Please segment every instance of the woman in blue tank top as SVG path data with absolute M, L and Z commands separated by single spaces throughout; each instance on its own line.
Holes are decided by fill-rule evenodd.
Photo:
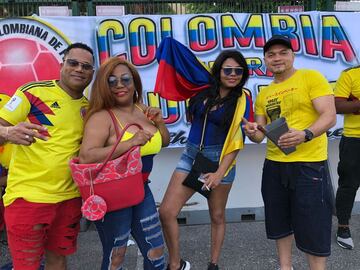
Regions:
M 246 103 L 243 117 L 252 119 L 252 106 L 251 97 L 242 89 L 249 76 L 247 64 L 242 54 L 234 50 L 228 50 L 221 53 L 216 59 L 212 68 L 213 80 L 211 86 L 190 99 L 189 108 L 189 115 L 192 123 L 186 147 L 172 176 L 163 200 L 159 210 L 169 254 L 168 270 L 190 270 L 190 263 L 181 259 L 179 247 L 179 230 L 177 222 L 177 216 L 188 199 L 192 197 L 195 191 L 181 184 L 190 172 L 195 157 L 199 149 L 205 114 L 208 110 L 207 120 L 204 137 L 204 147 L 202 151 L 203 155 L 215 162 L 220 162 L 217 172 L 205 174 L 204 187 L 212 190 L 208 203 L 211 220 L 211 255 L 208 270 L 218 270 L 218 262 L 225 233 L 225 208 L 230 190 L 235 177 L 235 170 L 234 161 L 240 148 L 234 150 L 220 158 L 227 136 L 232 125 L 235 111 L 240 100 Z

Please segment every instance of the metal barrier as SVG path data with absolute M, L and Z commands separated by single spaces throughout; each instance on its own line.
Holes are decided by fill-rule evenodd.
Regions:
M 211 13 L 224 13 L 228 12 L 235 13 L 246 13 L 277 12 L 278 6 L 285 5 L 304 5 L 305 10 L 311 10 L 312 2 L 316 2 L 316 0 L 290 1 L 256 0 L 229 1 L 229 0 L 224 1 L 212 0 L 184 0 L 180 1 L 158 0 L 129 1 L 113 0 L 104 1 L 98 0 L 94 0 L 91 2 L 93 6 L 92 11 L 96 5 L 124 5 L 126 14 L 168 14 Z M 93 13 L 89 13 L 89 15 L 96 15 Z
M 303 6 L 305 11 L 314 10 L 333 10 L 334 0 L 300 0 L 290 1 L 280 0 L 276 1 L 270 0 L 183 0 L 94 0 L 85 1 L 56 0 L 0 0 L 0 18 L 5 17 L 28 16 L 34 14 L 39 14 L 39 6 L 68 6 L 73 16 L 86 15 L 91 16 L 95 16 L 95 7 L 98 5 L 124 5 L 126 14 L 178 14 L 201 13 L 223 13 L 227 12 L 236 13 L 274 13 L 278 12 L 278 6 L 286 6 L 288 5 Z
M 74 11 L 74 4 L 75 6 L 75 10 L 78 10 L 77 6 L 77 2 L 73 2 L 70 0 L 43 0 L 39 1 L 23 0 L 0 0 L 0 18 L 3 17 L 29 16 L 33 14 L 39 14 L 39 6 L 66 6 Z

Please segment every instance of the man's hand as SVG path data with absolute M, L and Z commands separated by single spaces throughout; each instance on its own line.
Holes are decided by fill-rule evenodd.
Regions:
M 48 130 L 44 127 L 39 125 L 26 122 L 22 122 L 14 126 L 3 127 L 4 130 L 5 128 L 5 133 L 4 137 L 7 141 L 15 144 L 26 145 L 30 145 L 36 141 L 35 138 L 36 138 L 47 141 L 48 137 L 41 134 L 41 132 L 44 132 Z
M 283 135 L 279 138 L 278 143 L 281 148 L 288 148 L 299 145 L 305 141 L 305 132 L 302 130 L 298 130 L 290 128 L 288 132 Z
M 250 137 L 250 138 L 254 137 L 256 133 L 259 129 L 258 128 L 258 124 L 255 122 L 250 122 L 245 118 L 243 116 L 242 120 L 243 124 L 242 126 L 244 130 L 246 136 Z

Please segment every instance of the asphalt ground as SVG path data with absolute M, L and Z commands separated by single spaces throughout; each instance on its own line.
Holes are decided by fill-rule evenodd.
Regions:
M 249 221 L 251 222 L 228 223 L 227 226 L 226 236 L 219 265 L 221 270 L 274 270 L 278 269 L 278 264 L 275 247 L 275 242 L 266 238 L 264 226 L 264 222 L 260 221 Z M 180 240 L 182 257 L 190 262 L 193 270 L 206 270 L 206 265 L 209 258 L 209 253 L 210 247 L 209 243 L 210 225 L 186 225 L 180 227 L 181 238 Z M 100 269 L 101 259 L 102 255 L 101 246 L 97 233 L 93 226 L 92 226 L 85 232 L 79 233 L 78 250 L 76 254 L 69 257 L 68 262 L 68 270 Z M 327 269 L 336 270 L 360 270 L 360 215 L 354 215 L 351 220 L 352 234 L 355 245 L 355 250 L 344 250 L 337 245 L 335 239 L 336 220 L 333 217 L 332 253 L 327 262 Z M 139 253 L 136 245 L 130 245 L 127 250 L 125 266 L 124 269 L 131 270 L 138 270 L 143 269 L 142 264 L 142 258 Z M 295 270 L 308 269 L 306 258 L 294 245 L 293 250 L 293 265 Z M 0 266 L 10 261 L 10 257 L 6 246 L 0 243 L 0 249 L 1 255 Z

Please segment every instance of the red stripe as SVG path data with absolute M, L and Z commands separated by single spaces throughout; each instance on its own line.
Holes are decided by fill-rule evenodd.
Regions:
M 49 114 L 54 115 L 54 113 L 51 109 L 51 108 L 46 105 L 41 99 L 35 96 L 28 92 L 24 92 L 25 96 L 28 98 L 29 102 L 42 112 L 44 114 Z
M 178 101 L 184 100 L 189 98 L 193 96 L 198 92 L 203 90 L 210 86 L 206 85 L 201 86 L 193 84 L 181 76 L 181 74 L 177 73 L 174 67 L 165 62 L 167 61 L 161 60 L 159 65 L 159 69 L 157 74 L 166 74 L 165 78 L 157 77 L 156 82 L 155 89 L 155 93 L 158 93 L 162 97 L 166 99 Z

